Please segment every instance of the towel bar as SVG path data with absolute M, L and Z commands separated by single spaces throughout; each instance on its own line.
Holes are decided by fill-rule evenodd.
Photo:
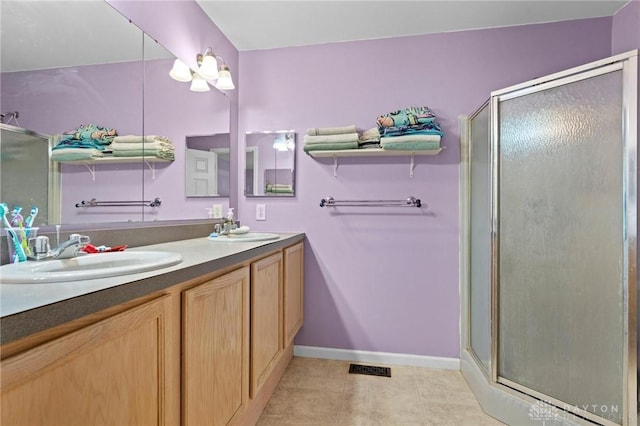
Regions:
M 157 197 L 152 201 L 99 201 L 94 198 L 88 201 L 83 200 L 79 203 L 74 204 L 76 208 L 85 207 L 101 207 L 124 206 L 140 206 L 157 207 L 161 206 L 161 201 L 159 197 Z
M 421 200 L 414 197 L 410 196 L 404 200 L 336 200 L 330 196 L 320 200 L 320 207 L 357 206 L 386 207 L 396 206 L 403 207 L 422 207 Z

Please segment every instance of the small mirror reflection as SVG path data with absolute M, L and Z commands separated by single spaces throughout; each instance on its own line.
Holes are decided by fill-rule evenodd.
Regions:
M 295 193 L 295 133 L 290 130 L 250 132 L 245 135 L 246 152 L 245 183 L 245 196 L 273 197 L 293 197 Z

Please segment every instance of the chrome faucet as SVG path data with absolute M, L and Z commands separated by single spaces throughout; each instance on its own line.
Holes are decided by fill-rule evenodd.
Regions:
M 29 242 L 33 255 L 28 257 L 29 260 L 36 260 L 36 261 L 52 259 L 66 259 L 76 257 L 80 252 L 90 241 L 90 237 L 77 234 L 71 234 L 68 240 L 64 242 L 54 249 L 50 249 L 49 240 L 47 236 L 40 236 L 30 239 Z
M 214 229 L 216 233 L 220 236 L 229 235 L 231 230 L 237 229 L 237 225 L 235 221 L 231 221 L 226 219 L 222 222 L 218 223 L 215 224 Z

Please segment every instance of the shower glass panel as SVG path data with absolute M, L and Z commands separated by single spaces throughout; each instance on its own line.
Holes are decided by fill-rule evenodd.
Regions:
M 470 140 L 469 144 L 470 176 L 469 190 L 470 196 L 470 263 L 469 318 L 470 322 L 469 345 L 487 375 L 490 370 L 491 350 L 491 226 L 490 218 L 491 206 L 491 180 L 489 146 L 489 105 L 488 103 L 470 118 Z
M 576 407 L 615 423 L 622 423 L 623 407 L 624 292 L 625 261 L 624 232 L 625 207 L 623 177 L 622 70 L 598 74 L 570 77 L 547 86 L 528 88 L 499 99 L 498 188 L 498 351 L 497 355 L 498 381 L 523 391 L 559 402 L 570 411 Z

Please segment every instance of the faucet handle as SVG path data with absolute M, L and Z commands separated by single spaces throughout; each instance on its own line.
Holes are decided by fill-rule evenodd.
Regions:
M 80 245 L 84 247 L 87 244 L 91 242 L 90 237 L 88 236 L 84 236 L 76 233 L 69 235 L 69 240 L 78 240 L 80 244 Z
M 50 247 L 49 238 L 46 236 L 40 236 L 33 238 L 29 238 L 28 243 L 32 250 L 32 252 L 35 256 L 48 254 L 50 251 Z

